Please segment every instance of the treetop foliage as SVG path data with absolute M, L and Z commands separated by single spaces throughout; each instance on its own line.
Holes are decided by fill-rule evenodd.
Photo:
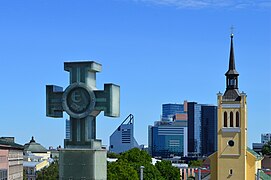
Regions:
M 134 148 L 130 150 L 125 152 L 124 153 L 120 155 L 119 160 L 126 160 L 131 163 L 142 163 L 146 164 L 147 163 L 151 163 L 152 161 L 151 156 L 145 151 L 143 151 L 137 148 Z
M 267 143 L 263 145 L 262 150 L 262 154 L 264 155 L 271 154 L 271 141 L 267 142 Z
M 203 162 L 203 160 L 193 160 L 191 161 L 190 161 L 188 165 L 190 166 L 188 167 L 198 167 L 202 166 Z
M 135 179 L 139 179 L 140 177 L 140 166 L 144 166 L 143 172 L 144 178 L 144 180 L 175 180 L 180 179 L 180 173 L 178 168 L 172 166 L 171 162 L 169 161 L 162 161 L 158 163 L 156 163 L 155 167 L 152 163 L 152 159 L 150 155 L 145 151 L 143 151 L 137 148 L 134 148 L 130 150 L 121 154 L 117 161 L 112 163 L 108 163 L 107 175 L 108 179 L 109 180 Z
M 58 162 L 56 162 L 58 161 L 54 162 L 49 166 L 48 167 L 43 169 L 37 173 L 37 177 L 36 180 L 54 180 L 59 179 L 59 171 Z

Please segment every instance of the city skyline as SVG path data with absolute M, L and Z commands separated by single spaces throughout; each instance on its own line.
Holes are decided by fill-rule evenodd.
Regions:
M 66 1 L 49 1 L 44 2 L 28 1 L 27 2 L 13 1 L 0 2 L 0 41 L 0 63 L 2 68 L 0 76 L 2 84 L 0 136 L 15 136 L 17 142 L 21 144 L 27 143 L 32 136 L 45 147 L 62 145 L 65 137 L 65 122 L 67 114 L 61 119 L 47 118 L 45 112 L 45 84 L 53 84 L 68 87 L 68 73 L 64 71 L 63 63 L 67 61 L 86 60 L 93 60 L 102 64 L 102 72 L 97 74 L 97 87 L 102 88 L 104 83 L 113 82 L 121 86 L 121 116 L 116 119 L 105 118 L 101 115 L 97 117 L 97 138 L 102 140 L 104 144 L 109 145 L 109 137 L 128 114 L 133 114 L 135 119 L 134 133 L 139 144 L 147 144 L 148 138 L 148 126 L 160 119 L 162 104 L 169 103 L 180 103 L 186 100 L 200 103 L 217 105 L 216 93 L 225 91 L 225 73 L 228 68 L 231 26 L 234 25 L 234 44 L 236 68 L 240 75 L 239 80 L 239 88 L 240 92 L 244 91 L 248 96 L 248 144 L 251 148 L 252 142 L 260 142 L 261 133 L 271 133 L 271 24 L 270 1 L 230 1 L 227 5 L 221 1 L 211 4 L 207 1 L 192 1 L 190 5 L 181 1 L 154 0 L 144 1 L 124 0 L 80 2 Z

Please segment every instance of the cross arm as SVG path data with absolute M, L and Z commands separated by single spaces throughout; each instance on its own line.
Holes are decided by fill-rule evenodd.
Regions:
M 46 116 L 50 117 L 59 118 L 63 117 L 62 96 L 63 94 L 63 88 L 59 86 L 51 85 L 46 85 Z
M 104 111 L 104 115 L 106 116 L 113 117 L 119 117 L 120 113 L 120 86 L 113 84 L 104 84 L 104 90 L 98 90 L 94 91 L 96 99 L 96 101 L 95 110 L 102 111 Z

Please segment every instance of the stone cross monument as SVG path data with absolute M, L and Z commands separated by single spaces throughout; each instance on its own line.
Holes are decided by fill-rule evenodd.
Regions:
M 120 87 L 113 84 L 104 84 L 104 90 L 97 90 L 96 85 L 96 72 L 100 72 L 102 67 L 101 65 L 93 61 L 87 61 L 83 62 L 64 62 L 64 70 L 70 72 L 70 84 L 63 93 L 63 87 L 52 85 L 46 85 L 46 117 L 62 118 L 64 110 L 70 117 L 70 139 L 64 139 L 64 146 L 65 148 L 60 151 L 59 178 L 60 180 L 69 179 L 93 179 L 98 180 L 106 179 L 107 175 L 106 171 L 107 167 L 106 156 L 106 150 L 102 148 L 101 141 L 96 139 L 96 116 L 103 110 L 105 116 L 115 117 L 119 117 L 120 101 Z

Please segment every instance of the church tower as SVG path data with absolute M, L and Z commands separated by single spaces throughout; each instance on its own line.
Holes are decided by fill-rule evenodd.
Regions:
M 229 70 L 225 73 L 226 79 L 226 90 L 224 94 L 218 93 L 218 132 L 217 130 L 218 138 L 218 167 L 222 167 L 217 170 L 218 177 L 233 177 L 230 179 L 246 179 L 246 159 L 247 137 L 247 109 L 246 94 L 240 94 L 238 88 L 238 77 L 239 75 L 235 68 L 235 64 L 233 44 L 233 34 L 231 34 L 231 42 L 229 64 Z
M 247 149 L 247 97 L 244 92 L 240 93 L 238 87 L 238 77 L 239 75 L 235 67 L 235 63 L 233 43 L 233 34 L 231 34 L 230 54 L 228 71 L 225 73 L 226 79 L 226 89 L 224 94 L 220 93 L 217 94 L 218 108 L 218 114 L 217 139 L 218 143 L 217 152 L 213 154 L 209 157 L 211 160 L 211 179 L 222 180 L 230 179 L 231 180 L 240 180 L 255 179 L 256 171 L 260 163 L 256 162 L 260 160 L 252 151 Z

